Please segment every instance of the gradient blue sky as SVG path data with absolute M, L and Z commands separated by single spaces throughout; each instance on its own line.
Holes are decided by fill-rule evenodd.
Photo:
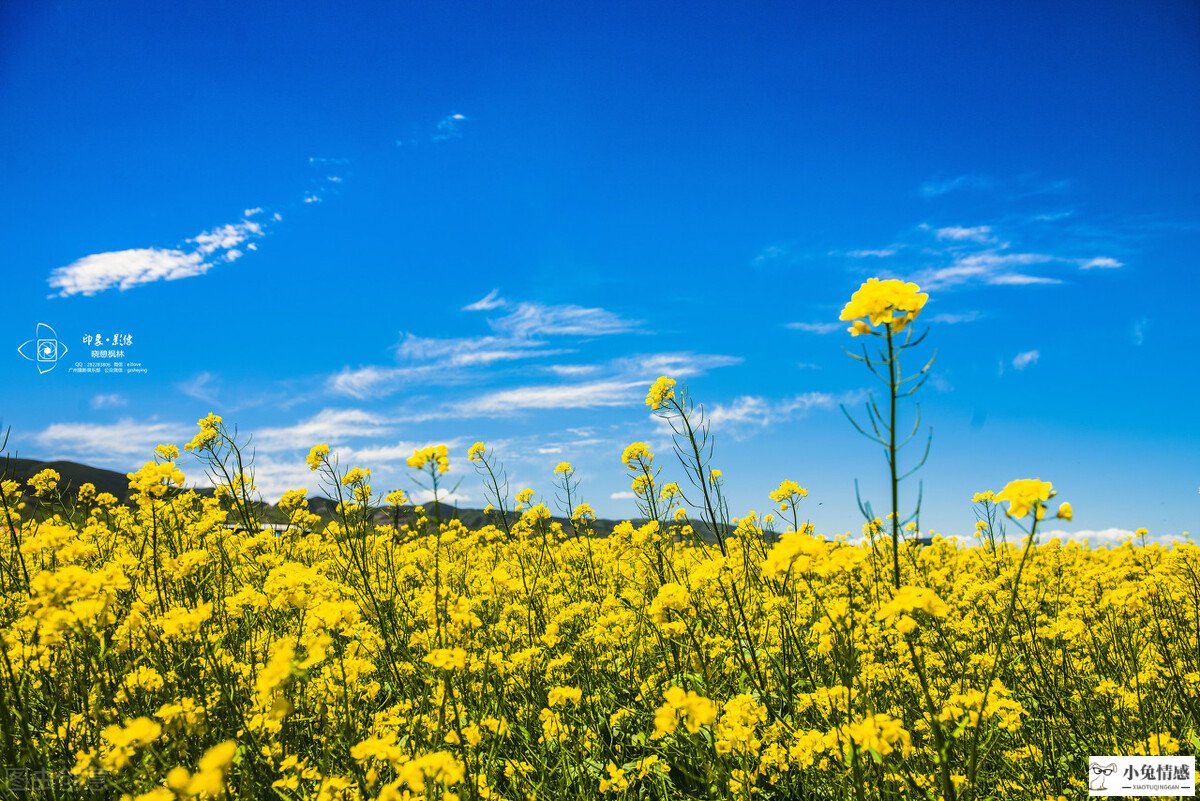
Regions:
M 1194 2 L 929 4 L 655 4 L 247 3 L 7 2 L 0 10 L 0 256 L 4 278 L 0 413 L 19 455 L 134 469 L 158 441 L 186 442 L 197 418 L 212 410 L 255 436 L 259 486 L 270 499 L 287 486 L 314 486 L 302 456 L 318 440 L 376 471 L 376 488 L 411 487 L 403 462 L 415 445 L 446 441 L 457 451 L 463 504 L 484 503 L 462 454 L 478 438 L 495 445 L 518 489 L 529 484 L 548 495 L 555 463 L 574 461 L 588 501 L 608 516 L 634 514 L 619 456 L 625 443 L 644 439 L 667 455 L 663 434 L 643 404 L 646 385 L 662 372 L 681 378 L 710 411 L 735 513 L 771 508 L 766 493 L 787 477 L 809 487 L 808 513 L 824 532 L 859 530 L 853 479 L 882 507 L 884 466 L 879 450 L 853 432 L 836 405 L 859 405 L 869 377 L 840 350 L 853 343 L 836 317 L 853 290 L 872 274 L 916 280 L 930 293 L 924 354 L 940 353 L 922 407 L 936 434 L 925 477 L 925 524 L 948 534 L 971 531 L 970 494 L 1022 476 L 1049 479 L 1077 511 L 1071 530 L 1113 536 L 1143 525 L 1159 536 L 1200 528 L 1200 425 L 1196 413 L 1199 330 L 1192 316 L 1200 235 L 1200 8 Z M 79 375 L 67 371 L 91 332 L 132 334 L 126 358 L 144 364 L 146 375 Z M 72 352 L 44 376 L 16 351 L 44 321 Z

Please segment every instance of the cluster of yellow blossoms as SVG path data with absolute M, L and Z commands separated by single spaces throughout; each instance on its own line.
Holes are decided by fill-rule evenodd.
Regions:
M 870 278 L 855 292 L 840 314 L 840 319 L 844 321 L 854 321 L 848 331 L 853 335 L 872 333 L 874 326 L 887 326 L 892 333 L 899 333 L 921 312 L 928 298 L 928 294 L 919 292 L 919 287 L 914 283 L 891 279 Z

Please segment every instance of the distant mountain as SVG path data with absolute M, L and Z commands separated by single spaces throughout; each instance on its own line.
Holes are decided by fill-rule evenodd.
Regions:
M 7 470 L 4 463 L 0 461 L 0 469 L 5 470 L 3 478 L 16 480 L 24 485 L 30 477 L 47 468 L 53 469 L 60 474 L 60 487 L 64 495 L 73 495 L 83 483 L 92 483 L 98 492 L 107 492 L 121 499 L 128 497 L 128 479 L 126 474 L 114 471 L 68 461 L 42 461 L 20 458 L 7 459 Z
M 47 468 L 56 470 L 60 476 L 60 485 L 63 495 L 73 496 L 84 482 L 93 484 L 98 492 L 108 492 L 122 500 L 127 500 L 129 495 L 127 474 L 65 460 L 47 461 L 19 458 L 0 460 L 3 478 L 16 480 L 24 485 L 30 477 Z M 492 522 L 483 510 L 442 505 L 441 514 L 444 519 L 458 518 L 470 529 L 477 529 Z M 309 499 L 309 509 L 327 522 L 335 517 L 335 502 L 327 498 L 316 496 Z M 279 522 L 285 519 L 282 512 L 271 504 L 265 503 L 260 506 L 260 519 L 264 522 Z M 599 518 L 592 526 L 596 533 L 606 537 L 620 521 Z M 381 508 L 372 513 L 376 523 L 387 523 L 391 518 L 391 509 Z M 562 517 L 553 517 L 569 532 L 571 528 L 569 521 Z M 431 517 L 437 512 L 433 504 L 426 504 L 426 513 Z M 193 488 L 201 494 L 210 495 L 213 491 L 208 488 Z M 410 515 L 412 507 L 401 507 L 405 517 Z M 707 529 L 697 524 L 697 529 L 707 534 Z

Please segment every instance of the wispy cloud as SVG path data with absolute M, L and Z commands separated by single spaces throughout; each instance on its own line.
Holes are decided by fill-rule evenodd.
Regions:
M 462 138 L 464 123 L 470 122 L 470 118 L 463 114 L 455 112 L 444 116 L 433 125 L 432 130 L 427 128 L 414 130 L 408 138 L 397 138 L 394 143 L 398 147 L 414 147 L 430 143 L 437 144 Z
M 499 289 L 493 288 L 488 294 L 476 301 L 463 307 L 463 311 L 487 311 L 502 307 L 507 303 L 500 295 Z
M 932 200 L 955 192 L 971 190 L 1001 195 L 1009 199 L 1014 199 L 1047 194 L 1060 193 L 1069 189 L 1070 183 L 1065 180 L 1047 180 L 1033 174 L 1026 174 L 1002 178 L 973 174 L 965 174 L 953 177 L 932 179 L 920 185 L 918 191 L 921 196 Z
M 216 377 L 209 371 L 202 372 L 186 380 L 176 384 L 176 388 L 186 396 L 211 404 L 216 403 Z
M 1135 345 L 1140 346 L 1144 344 L 1145 338 L 1145 332 L 1148 325 L 1148 318 L 1143 317 L 1134 323 L 1132 330 L 1132 340 Z
M 846 252 L 842 255 L 858 259 L 867 258 L 888 258 L 896 255 L 900 251 L 900 246 L 877 249 L 857 249 Z M 834 251 L 829 255 L 838 255 L 838 252 Z
M 96 409 L 123 407 L 127 405 L 128 401 L 123 395 L 114 393 L 106 394 L 102 393 L 94 396 L 90 401 L 91 408 Z
M 1018 370 L 1023 370 L 1029 366 L 1037 363 L 1041 355 L 1037 349 L 1018 353 L 1012 360 L 1012 366 Z
M 802 417 L 812 410 L 826 410 L 835 408 L 841 404 L 851 404 L 861 401 L 864 395 L 860 390 L 836 394 L 824 392 L 809 392 L 782 399 L 770 399 L 760 396 L 743 395 L 726 404 L 714 404 L 708 411 L 707 418 L 715 430 L 732 429 L 739 427 L 767 427 Z
M 789 322 L 784 325 L 788 329 L 823 335 L 846 330 L 848 325 L 842 322 Z
M 1119 268 L 1124 266 L 1122 262 L 1116 259 L 1109 257 L 1096 257 L 1080 261 L 1079 265 L 1081 269 L 1091 269 L 1095 268 L 1110 269 Z
M 971 322 L 978 320 L 982 315 L 977 311 L 968 311 L 960 313 L 941 313 L 933 314 L 928 318 L 930 322 L 945 324 L 959 324 Z
M 791 246 L 786 244 L 772 244 L 765 247 L 756 254 L 751 260 L 750 265 L 756 268 L 761 268 L 776 263 L 782 262 L 790 259 L 793 254 Z
M 462 137 L 462 124 L 468 120 L 468 117 L 460 113 L 453 113 L 444 117 L 437 123 L 435 132 L 431 138 L 436 142 L 451 139 L 457 139 Z
M 939 228 L 934 232 L 937 239 L 955 241 L 970 241 L 984 243 L 989 243 L 995 241 L 990 226 L 984 225 L 971 227 L 952 226 Z
M 391 428 L 387 421 L 375 414 L 361 409 L 324 409 L 311 417 L 288 426 L 262 428 L 253 433 L 251 444 L 256 451 L 271 452 L 290 451 L 309 448 L 318 443 L 337 445 L 346 443 L 352 437 L 387 435 Z
M 1049 264 L 1059 260 L 1055 257 L 1047 254 L 1024 252 L 1003 252 L 990 248 L 981 251 L 953 256 L 951 264 L 941 267 L 927 268 L 919 272 L 915 279 L 924 289 L 942 289 L 972 283 L 996 285 L 1050 284 L 1062 283 L 1061 279 L 1047 276 L 1039 276 L 1013 270 L 1013 268 Z
M 262 210 L 248 209 L 246 215 L 238 222 L 224 225 L 198 234 L 177 248 L 138 248 L 92 254 L 52 271 L 48 282 L 59 298 L 77 295 L 89 296 L 114 288 L 123 291 L 139 285 L 161 281 L 169 281 L 202 275 L 214 267 L 236 261 L 245 251 L 257 248 L 254 241 L 264 235 L 268 221 L 259 219 Z M 276 214 L 272 219 L 282 219 Z
M 935 198 L 962 189 L 985 189 L 994 185 L 992 180 L 983 176 L 975 175 L 961 175 L 952 178 L 931 180 L 924 183 L 919 190 L 920 194 L 927 198 Z
M 1056 538 L 1065 541 L 1087 542 L 1094 546 L 1116 545 L 1133 536 L 1135 532 L 1116 527 L 1098 530 L 1087 529 L 1071 532 L 1060 529 L 1054 529 L 1039 533 L 1039 537 L 1045 541 Z
M 741 363 L 740 358 L 725 355 L 682 352 L 623 357 L 596 366 L 597 377 L 589 380 L 531 384 L 486 391 L 472 397 L 452 401 L 432 410 L 427 404 L 399 415 L 411 422 L 507 417 L 529 412 L 570 409 L 589 409 L 638 405 L 644 397 L 647 386 L 660 375 L 670 375 L 680 379 L 702 375 L 709 371 Z
M 485 297 L 463 308 L 468 311 L 503 311 L 501 315 L 486 320 L 493 333 L 474 337 L 438 338 L 406 333 L 395 348 L 398 366 L 347 367 L 327 380 L 327 387 L 334 392 L 358 398 L 382 397 L 397 391 L 407 382 L 430 380 L 434 383 L 457 383 L 467 370 L 494 364 L 570 353 L 570 348 L 550 346 L 548 340 L 554 338 L 592 338 L 640 331 L 640 323 L 602 308 L 525 302 L 511 303 L 500 297 L 498 290 L 494 290 Z
M 126 418 L 114 423 L 65 422 L 52 424 L 35 436 L 35 441 L 50 452 L 49 458 L 77 458 L 97 464 L 112 464 L 117 461 L 129 464 L 135 459 L 150 459 L 157 444 L 179 442 L 187 432 L 187 428 L 177 424 L 130 419 Z

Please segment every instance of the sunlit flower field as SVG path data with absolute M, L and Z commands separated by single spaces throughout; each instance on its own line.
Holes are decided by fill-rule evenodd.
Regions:
M 500 454 L 480 442 L 462 454 L 437 446 L 415 452 L 408 465 L 436 497 L 452 460 L 468 462 L 490 499 L 489 525 L 470 531 L 442 504 L 412 507 L 403 491 L 372 486 L 369 466 L 342 465 L 328 446 L 313 446 L 308 465 L 337 506 L 331 521 L 314 514 L 303 490 L 274 499 L 290 521 L 286 530 L 263 529 L 249 462 L 221 417 L 208 415 L 184 448 L 221 480 L 215 494 L 186 490 L 179 445 L 165 444 L 130 478 L 130 504 L 86 485 L 66 496 L 54 471 L 2 485 L 3 542 L 0 546 L 0 743 L 7 797 L 173 799 L 651 799 L 1054 799 L 1086 796 L 1088 755 L 1194 753 L 1200 745 L 1200 549 L 1185 537 L 1166 547 L 1139 537 L 1111 549 L 1044 539 L 1037 527 L 1047 517 L 1073 517 L 1046 480 L 1020 479 L 962 500 L 977 513 L 975 530 L 929 540 L 897 503 L 902 472 L 896 408 L 929 368 L 905 378 L 898 363 L 926 298 L 912 284 L 871 280 L 855 293 L 842 316 L 854 333 L 880 345 L 862 359 L 889 390 L 859 430 L 883 444 L 894 491 L 886 513 L 868 517 L 860 532 L 830 536 L 805 523 L 803 475 L 761 490 L 772 515 L 730 515 L 702 407 L 668 376 L 650 386 L 645 404 L 674 430 L 675 453 L 657 454 L 640 442 L 613 456 L 613 469 L 627 472 L 642 514 L 602 537 L 570 463 L 561 463 L 543 487 L 509 493 Z

